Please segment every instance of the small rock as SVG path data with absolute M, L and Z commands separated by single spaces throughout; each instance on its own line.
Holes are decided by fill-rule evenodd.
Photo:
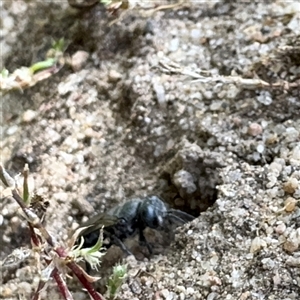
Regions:
M 86 62 L 89 56 L 89 53 L 84 51 L 78 51 L 72 56 L 71 61 L 71 65 L 74 71 L 76 72 L 82 69 Z
M 275 232 L 278 234 L 280 234 L 280 235 L 284 233 L 286 229 L 286 225 L 283 223 L 280 224 L 276 226 L 278 227 L 275 228 Z
M 267 246 L 267 244 L 264 240 L 259 237 L 255 237 L 257 238 L 254 238 L 251 244 L 250 251 L 250 253 L 254 253 L 258 251 Z
M 47 131 L 47 136 L 46 136 L 49 141 L 51 141 L 52 144 L 53 142 L 53 144 L 60 140 L 61 136 L 59 133 L 51 128 L 48 128 Z
M 166 103 L 165 90 L 163 85 L 157 82 L 153 83 L 153 88 L 156 94 L 157 99 L 158 103 L 160 106 L 161 107 L 165 107 L 166 105 Z
M 257 97 L 257 101 L 265 105 L 270 105 L 273 101 L 271 94 L 267 91 L 262 91 Z
M 296 190 L 298 188 L 299 184 L 298 180 L 295 178 L 289 178 L 289 179 L 285 184 L 284 182 L 283 188 L 286 193 L 293 194 Z
M 109 74 L 108 75 L 108 81 L 114 83 L 118 81 L 122 78 L 122 74 L 118 72 L 115 70 L 110 70 Z
M 193 295 L 195 292 L 194 288 L 190 287 L 187 287 L 186 292 L 187 295 Z
M 183 293 L 187 292 L 186 291 L 186 288 L 184 286 L 180 285 L 178 285 L 176 289 L 176 292 Z
M 207 297 L 207 300 L 213 300 L 218 299 L 220 295 L 218 293 L 214 292 L 210 293 Z
M 262 134 L 263 129 L 262 128 L 260 124 L 256 123 L 251 123 L 248 128 L 248 134 L 252 136 L 256 136 Z
M 79 300 L 86 300 L 86 293 L 82 292 L 75 292 L 73 295 L 74 299 Z
M 240 90 L 237 86 L 232 84 L 233 85 L 229 85 L 228 88 L 226 97 L 229 99 L 235 99 L 240 91 Z
M 184 170 L 180 170 L 173 175 L 173 180 L 175 185 L 179 190 L 182 189 L 188 194 L 190 194 L 196 191 L 197 189 L 197 188 L 194 182 L 193 176 L 188 172 Z
M 283 246 L 284 250 L 285 250 L 292 253 L 293 252 L 297 251 L 298 247 L 299 246 L 297 242 L 293 241 L 286 241 Z
M 173 38 L 170 42 L 169 46 L 169 50 L 170 52 L 174 52 L 178 50 L 180 42 L 181 41 L 177 38 Z
M 210 106 L 210 110 L 213 111 L 217 111 L 221 109 L 222 107 L 223 102 L 221 101 L 213 101 Z
M 288 24 L 287 26 L 295 35 L 299 35 L 300 33 L 299 20 L 300 22 L 299 15 L 299 10 L 297 15 L 297 12 Z
M 18 292 L 23 293 L 27 295 L 31 295 L 30 294 L 32 290 L 32 285 L 29 283 L 25 281 L 21 282 L 18 285 Z
M 58 193 L 53 193 L 52 195 L 53 199 L 58 200 L 56 201 L 64 202 L 68 201 L 69 197 L 67 193 L 63 192 L 56 192 Z
M 270 171 L 273 171 L 271 172 L 276 174 L 276 177 L 279 176 L 282 171 L 283 167 L 280 163 L 276 162 L 272 162 L 270 165 Z
M 74 151 L 74 150 L 78 149 L 79 145 L 77 140 L 76 138 L 72 136 L 69 136 L 64 140 L 63 144 L 67 149 L 67 150 L 69 153 Z
M 27 110 L 23 113 L 22 120 L 25 123 L 29 123 L 33 121 L 36 117 L 37 116 L 37 112 L 32 110 Z
M 99 139 L 103 136 L 102 135 L 101 133 L 94 130 L 90 127 L 89 127 L 85 129 L 84 132 L 85 137 L 90 138 L 95 138 Z
M 12 135 L 16 133 L 19 127 L 16 125 L 12 125 L 14 126 L 9 127 L 6 132 L 7 135 Z
M 299 162 L 300 160 L 300 146 L 295 147 L 292 151 L 291 155 L 291 159 L 292 159 Z
M 258 153 L 262 154 L 263 153 L 265 149 L 264 145 L 260 144 L 256 146 L 258 147 L 256 149 Z
M 284 243 L 283 247 L 286 251 L 290 252 L 294 252 L 298 250 L 299 249 L 300 241 L 300 228 L 297 229 L 292 231 L 289 236 L 288 240 Z
M 170 292 L 166 289 L 164 289 L 160 291 L 160 293 L 164 299 L 169 299 Z
M 200 41 L 201 36 L 201 32 L 200 29 L 192 29 L 190 33 L 190 37 L 196 42 Z
M 2 24 L 3 28 L 4 28 L 8 31 L 12 29 L 14 25 L 14 18 L 8 15 L 9 16 L 4 17 L 2 20 Z
M 292 127 L 287 127 L 289 128 L 286 128 L 285 136 L 285 140 L 288 142 L 294 142 L 298 141 L 299 137 L 299 132 L 296 128 Z
M 269 258 L 266 258 L 262 259 L 263 268 L 266 269 L 270 270 L 274 269 L 275 265 L 275 261 L 272 259 L 268 257 Z
M 71 165 L 73 162 L 74 156 L 71 154 L 64 152 L 65 151 L 61 151 L 60 150 L 59 155 L 62 159 L 63 162 L 67 165 Z
M 241 127 L 242 123 L 242 119 L 238 117 L 233 117 L 232 121 L 235 126 L 237 127 Z
M 297 203 L 297 200 L 292 197 L 288 197 L 285 201 L 285 211 L 290 212 L 294 211 L 295 207 Z
M 286 261 L 287 265 L 293 266 L 296 267 L 300 267 L 300 257 L 294 257 L 290 256 Z
M 1 288 L 1 294 L 0 294 L 3 298 L 7 298 L 12 296 L 13 294 L 12 290 L 8 287 L 5 287 Z

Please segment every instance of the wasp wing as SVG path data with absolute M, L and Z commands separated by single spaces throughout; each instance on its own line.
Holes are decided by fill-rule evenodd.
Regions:
M 105 213 L 101 213 L 96 215 L 91 218 L 86 222 L 81 225 L 80 228 L 86 228 L 80 233 L 79 237 L 88 235 L 93 232 L 98 231 L 103 227 L 105 227 L 104 228 L 113 226 L 117 224 L 119 220 L 116 216 L 109 215 Z

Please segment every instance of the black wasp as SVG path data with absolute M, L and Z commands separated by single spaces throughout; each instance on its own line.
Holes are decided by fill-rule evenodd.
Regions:
M 101 213 L 93 217 L 80 227 L 88 227 L 78 236 L 84 238 L 83 248 L 91 247 L 95 245 L 98 239 L 100 230 L 103 226 L 103 237 L 104 241 L 108 239 L 109 241 L 107 245 L 104 245 L 108 248 L 114 244 L 118 246 L 128 255 L 132 254 L 123 242 L 125 239 L 139 234 L 139 242 L 147 247 L 149 254 L 152 254 L 152 247 L 147 241 L 144 235 L 144 229 L 148 227 L 159 230 L 163 230 L 170 223 L 177 225 L 181 225 L 193 220 L 194 217 L 182 211 L 174 209 L 169 209 L 166 204 L 158 196 L 149 196 L 143 199 L 136 198 L 119 205 L 105 213 Z

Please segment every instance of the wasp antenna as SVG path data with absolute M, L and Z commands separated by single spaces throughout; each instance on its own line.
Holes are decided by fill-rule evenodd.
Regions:
M 174 209 L 170 209 L 169 211 L 168 209 L 168 215 L 172 218 L 179 221 L 179 219 L 181 223 L 185 223 L 193 221 L 195 218 L 195 217 L 189 214 L 179 210 Z

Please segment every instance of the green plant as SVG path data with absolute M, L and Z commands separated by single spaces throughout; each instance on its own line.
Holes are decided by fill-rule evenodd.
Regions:
M 101 252 L 102 246 L 102 235 L 100 231 L 98 242 L 93 247 L 86 249 L 81 249 L 81 245 L 74 246 L 80 231 L 77 231 L 70 239 L 67 247 L 56 242 L 54 237 L 52 237 L 43 225 L 42 221 L 45 210 L 37 209 L 43 207 L 43 199 L 39 196 L 30 195 L 28 185 L 28 176 L 29 170 L 26 164 L 23 173 L 23 193 L 20 192 L 21 188 L 18 184 L 18 181 L 9 175 L 2 165 L 0 165 L 0 179 L 6 187 L 5 194 L 10 198 L 18 203 L 27 222 L 31 238 L 31 242 L 35 250 L 39 255 L 44 267 L 41 273 L 40 281 L 36 290 L 31 299 L 36 300 L 40 299 L 40 292 L 52 277 L 55 281 L 59 291 L 63 298 L 67 300 L 72 300 L 73 296 L 69 290 L 64 279 L 67 271 L 74 274 L 93 300 L 102 300 L 105 298 L 96 291 L 91 282 L 98 280 L 99 278 L 88 275 L 77 263 L 83 259 L 89 262 L 95 269 L 100 265 L 101 257 L 105 254 Z M 3 262 L 4 267 L 25 259 L 28 255 L 30 249 L 16 249 Z M 44 247 L 45 243 L 49 246 Z
M 114 266 L 113 269 L 113 273 L 109 279 L 108 281 L 107 290 L 107 294 L 110 300 L 111 299 L 115 299 L 120 288 L 127 276 L 127 266 L 118 264 L 119 265 Z
M 15 70 L 11 74 L 7 69 L 3 69 L 0 74 L 0 92 L 7 92 L 14 89 L 18 89 L 22 90 L 26 88 L 30 87 L 34 85 L 38 82 L 45 79 L 58 72 L 62 68 L 66 61 L 63 55 L 65 48 L 65 43 L 64 39 L 60 39 L 60 40 L 52 42 L 52 47 L 47 53 L 45 60 L 36 63 L 29 67 L 21 67 Z

